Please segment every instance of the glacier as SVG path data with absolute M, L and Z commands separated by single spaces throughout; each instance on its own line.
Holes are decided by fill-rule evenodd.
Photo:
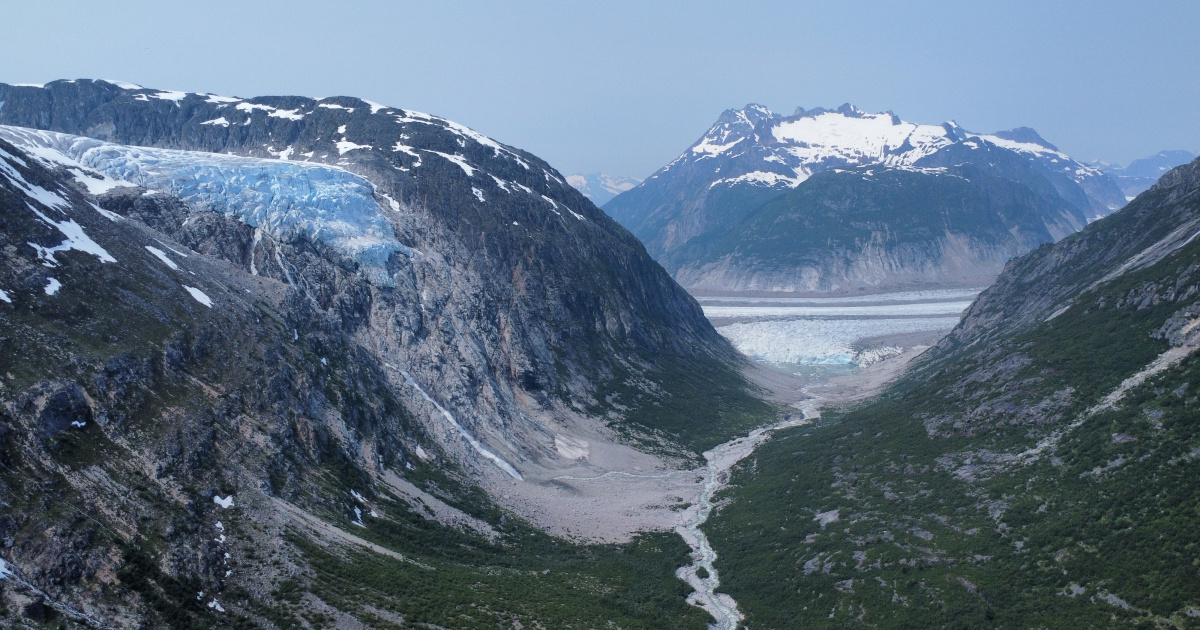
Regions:
M 738 350 L 756 360 L 773 364 L 846 365 L 864 365 L 878 360 L 881 348 L 856 348 L 862 340 L 879 336 L 921 332 L 948 331 L 958 323 L 959 316 L 883 319 L 831 319 L 801 318 L 783 321 L 763 321 L 731 324 L 717 328 Z
M 387 286 L 392 283 L 385 264 L 395 251 L 411 257 L 415 252 L 399 242 L 375 195 L 374 187 L 366 178 L 329 165 L 179 150 L 119 145 L 80 136 L 0 125 L 0 137 L 53 165 L 93 171 L 107 180 L 169 193 L 191 204 L 231 215 L 283 242 L 304 238 L 327 245 L 358 265 L 372 283 Z
M 719 306 L 702 304 L 705 315 L 711 319 L 719 318 L 772 317 L 857 317 L 961 315 L 970 305 L 971 301 L 956 301 L 954 302 L 936 302 L 905 304 L 872 304 L 847 306 L 808 305 L 797 305 L 793 304 L 764 306 L 754 305 Z
M 757 361 L 783 366 L 812 365 L 864 367 L 905 350 L 895 345 L 894 336 L 921 333 L 947 332 L 957 324 L 962 314 L 982 288 L 963 288 L 896 292 L 869 295 L 824 297 L 785 295 L 762 296 L 734 295 L 710 295 L 697 298 L 704 312 L 717 328 L 739 351 Z

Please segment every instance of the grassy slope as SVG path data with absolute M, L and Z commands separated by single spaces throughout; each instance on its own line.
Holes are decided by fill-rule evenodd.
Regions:
M 664 441 L 682 446 L 678 453 L 698 463 L 696 455 L 769 422 L 776 416 L 777 410 L 756 395 L 755 387 L 739 372 L 737 363 L 717 360 L 690 360 L 679 357 L 662 356 L 652 372 L 628 367 L 614 375 L 598 389 L 607 393 L 606 403 L 588 411 L 598 414 L 619 407 L 619 420 L 610 421 L 609 426 L 647 448 L 661 448 Z

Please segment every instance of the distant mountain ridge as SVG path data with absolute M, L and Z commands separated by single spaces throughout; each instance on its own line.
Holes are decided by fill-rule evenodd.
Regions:
M 937 126 L 905 122 L 893 113 L 866 113 L 847 103 L 835 110 L 798 108 L 792 116 L 782 116 L 753 103 L 739 110 L 727 110 L 696 143 L 637 187 L 605 204 L 605 210 L 641 239 L 650 253 L 686 286 L 695 289 L 814 291 L 866 291 L 985 282 L 999 273 L 1004 260 L 1071 233 L 1124 205 L 1124 197 L 1107 173 L 1071 159 L 1029 127 L 990 134 L 971 133 L 952 122 Z M 822 238 L 812 230 L 818 223 L 835 231 L 821 246 L 788 248 L 789 237 Z M 925 188 L 938 201 L 925 207 L 913 194 L 901 193 L 903 212 L 892 206 L 890 190 L 913 190 Z M 770 201 L 773 213 L 795 223 L 796 234 L 784 233 L 776 221 L 764 218 L 754 224 Z M 890 234 L 901 224 L 911 233 L 902 241 Z M 745 243 L 771 239 L 769 251 Z M 815 196 L 821 198 L 804 208 L 790 205 Z M 964 219 L 977 227 L 964 232 L 955 226 Z M 872 198 L 864 208 L 860 195 Z M 881 189 L 878 176 L 889 180 Z
M 596 205 L 600 207 L 616 196 L 631 189 L 641 183 L 642 180 L 630 177 L 614 176 L 601 173 L 593 173 L 589 174 L 575 174 L 566 176 L 567 183 L 577 189 Z
M 1100 162 L 1093 165 L 1109 173 L 1129 200 L 1153 186 L 1163 174 L 1174 168 L 1192 161 L 1198 155 L 1190 151 L 1182 150 L 1165 150 L 1151 156 L 1135 160 L 1125 167 Z

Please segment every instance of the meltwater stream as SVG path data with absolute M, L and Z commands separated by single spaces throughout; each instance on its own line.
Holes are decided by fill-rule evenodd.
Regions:
M 703 486 L 698 503 L 684 512 L 682 525 L 677 526 L 676 530 L 692 549 L 693 563 L 677 570 L 676 574 L 695 590 L 686 600 L 707 610 L 716 620 L 709 628 L 716 630 L 735 630 L 744 618 L 733 598 L 727 594 L 715 592 L 720 582 L 713 563 L 717 556 L 701 528 L 712 512 L 714 495 L 729 481 L 729 472 L 735 464 L 749 455 L 777 430 L 808 424 L 817 416 L 821 399 L 813 398 L 800 403 L 802 416 L 752 430 L 748 435 L 728 441 L 704 453 L 707 463 Z M 708 575 L 702 579 L 697 573 L 702 566 Z

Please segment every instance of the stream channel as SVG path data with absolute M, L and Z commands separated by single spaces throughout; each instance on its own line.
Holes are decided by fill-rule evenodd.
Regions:
M 703 454 L 708 461 L 698 502 L 683 512 L 676 530 L 692 549 L 693 564 L 678 569 L 676 574 L 694 589 L 687 602 L 704 608 L 716 621 L 709 627 L 716 630 L 736 630 L 744 618 L 732 596 L 716 591 L 721 581 L 713 565 L 716 555 L 701 528 L 714 509 L 713 498 L 729 481 L 731 468 L 770 438 L 775 431 L 809 423 L 819 416 L 819 406 L 830 401 L 809 391 L 833 377 L 860 373 L 873 364 L 906 360 L 938 340 L 957 324 L 963 312 L 982 288 L 895 292 L 871 295 L 719 294 L 696 296 L 708 319 L 745 356 L 803 379 L 808 385 L 801 390 L 810 397 L 793 405 L 802 411 L 801 417 L 754 429 L 747 435 L 726 442 Z M 697 575 L 702 566 L 706 577 Z
M 735 600 L 727 594 L 716 592 L 720 579 L 713 565 L 717 555 L 701 528 L 712 512 L 714 495 L 728 483 L 732 467 L 750 454 L 776 431 L 809 423 L 818 416 L 821 399 L 811 398 L 798 403 L 801 416 L 755 429 L 747 435 L 725 442 L 704 453 L 707 463 L 702 489 L 697 503 L 683 513 L 682 524 L 675 528 L 692 549 L 693 564 L 677 569 L 676 574 L 694 589 L 687 602 L 704 608 L 716 621 L 708 627 L 714 630 L 736 630 L 743 619 Z M 701 578 L 697 572 L 702 566 L 708 576 Z

